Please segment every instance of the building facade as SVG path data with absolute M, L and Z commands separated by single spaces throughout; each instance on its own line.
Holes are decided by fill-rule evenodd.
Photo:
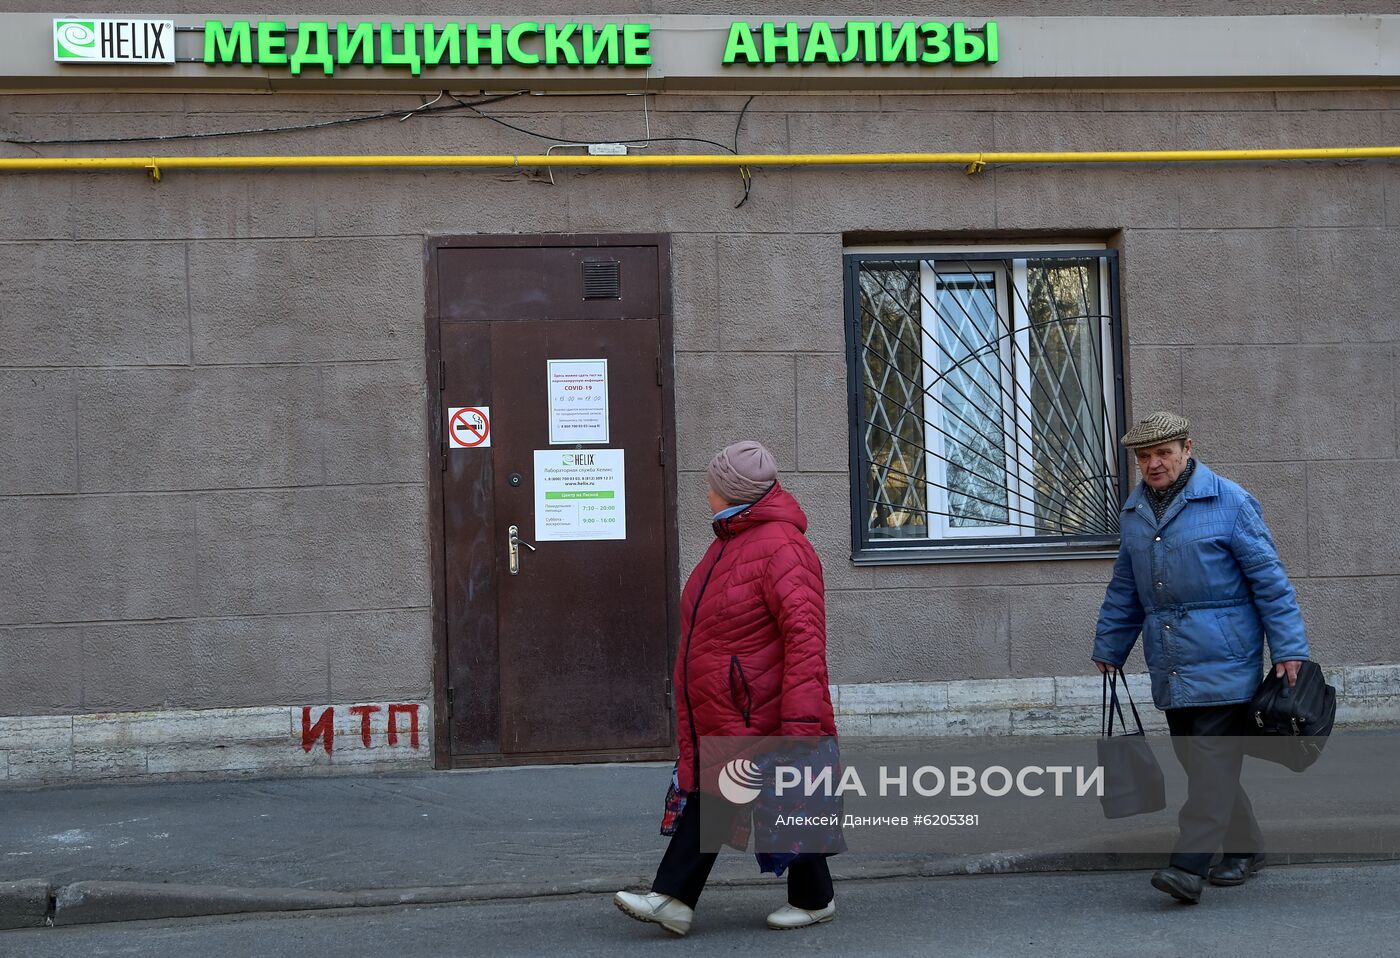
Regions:
M 1391 2 L 1182 2 L 1169 5 L 1070 3 L 1050 18 L 1000 0 L 911 20 L 866 3 L 716 12 L 707 4 L 601 2 L 543 19 L 496 2 L 465 18 L 448 9 L 347 4 L 340 20 L 288 9 L 273 22 L 210 5 L 151 2 L 141 9 L 0 14 L 0 161 L 135 157 L 124 169 L 9 164 L 0 181 L 0 785 L 209 773 L 248 774 L 662 757 L 671 753 L 670 663 L 680 638 L 676 590 L 709 541 L 704 469 L 715 450 L 740 437 L 762 440 L 805 510 L 827 576 L 830 677 L 844 734 L 1081 731 L 1097 727 L 1099 686 L 1088 653 L 1116 542 L 1117 508 L 1136 478 L 1115 440 L 1133 416 L 1168 407 L 1192 419 L 1198 456 L 1260 498 L 1300 597 L 1314 653 L 1339 686 L 1343 722 L 1400 718 L 1400 547 L 1391 527 L 1400 499 L 1400 296 L 1390 274 L 1400 239 L 1400 170 L 1394 158 L 1154 157 L 1084 164 L 1035 154 L 1096 151 L 1290 150 L 1400 145 L 1400 15 Z M 749 157 L 740 165 L 667 165 L 666 156 Z M 435 168 L 383 157 L 458 157 Z M 221 168 L 197 160 L 272 157 Z

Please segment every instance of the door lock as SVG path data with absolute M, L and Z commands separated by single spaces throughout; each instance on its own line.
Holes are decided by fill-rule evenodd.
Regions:
M 518 529 L 517 525 L 511 525 L 508 530 L 509 570 L 510 575 L 519 575 L 520 546 L 524 546 L 533 552 L 537 551 L 535 546 L 520 538 L 518 534 Z

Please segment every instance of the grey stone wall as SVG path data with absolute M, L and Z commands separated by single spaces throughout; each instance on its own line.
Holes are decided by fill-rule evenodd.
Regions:
M 1161 16 L 1387 14 L 1396 12 L 1392 0 L 1119 0 L 1064 0 L 1054 6 L 1054 16 Z M 727 0 L 565 0 L 549 5 L 555 16 L 598 14 L 662 14 L 767 17 L 790 15 L 832 15 L 833 5 L 827 0 L 768 0 L 738 8 Z M 439 0 L 398 0 L 389 7 L 369 0 L 342 0 L 334 8 L 337 13 L 360 15 L 439 16 L 452 12 Z M 1018 0 L 958 0 L 938 7 L 940 17 L 973 19 L 1038 13 Z M 190 14 L 229 15 L 230 9 L 223 0 L 146 0 L 142 14 Z M 517 17 L 537 13 L 542 7 L 510 0 L 484 0 L 471 8 L 479 16 Z M 903 9 L 884 0 L 845 0 L 838 6 L 841 14 L 886 16 Z M 73 0 L 62 9 L 64 14 L 111 14 L 111 6 L 102 0 Z M 12 0 L 6 5 L 9 12 L 54 12 L 54 4 L 46 0 Z M 285 11 L 293 21 L 295 10 L 290 7 L 273 7 L 269 13 Z
M 992 169 L 972 178 L 957 170 L 759 169 L 745 206 L 733 171 L 408 172 L 170 173 L 158 184 L 136 174 L 0 176 L 0 703 L 7 715 L 429 698 L 431 688 L 423 360 L 423 236 L 475 232 L 663 232 L 672 234 L 683 572 L 707 543 L 703 469 L 716 447 L 746 434 L 767 443 L 809 515 L 828 578 L 833 683 L 1060 677 L 1085 664 L 1108 563 L 1079 561 L 855 568 L 850 560 L 841 255 L 848 234 L 983 238 L 1109 236 L 1121 250 L 1133 406 L 1179 408 L 1195 421 L 1200 456 L 1259 495 L 1298 586 L 1317 658 L 1332 666 L 1400 661 L 1390 630 L 1400 614 L 1400 547 L 1391 527 L 1400 495 L 1400 322 L 1392 253 L 1400 244 L 1400 168 L 1388 163 Z M 1400 142 L 1400 92 L 758 96 L 743 120 L 740 147 L 756 152 L 1321 146 Z M 18 137 L 128 136 L 292 125 L 419 104 L 417 96 L 0 96 L 0 127 Z M 658 96 L 640 96 L 528 97 L 485 108 L 512 123 L 567 138 L 695 136 L 731 143 L 744 96 Z M 542 152 L 541 143 L 465 112 L 320 130 L 164 144 L 162 152 L 291 153 Z M 40 147 L 46 155 L 143 154 L 150 145 Z M 31 149 L 0 144 L 0 155 L 32 155 Z

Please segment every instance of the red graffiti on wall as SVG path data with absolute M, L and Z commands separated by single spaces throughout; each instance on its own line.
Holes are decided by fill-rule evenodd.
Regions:
M 329 754 L 333 751 L 334 733 L 334 708 L 327 708 L 313 726 L 310 720 L 311 708 L 304 706 L 302 712 L 302 746 L 304 751 L 309 753 L 314 747 L 317 738 L 323 738 L 325 752 Z
M 353 715 L 359 715 L 361 719 L 361 735 L 364 748 L 369 748 L 371 744 L 371 714 L 380 711 L 379 705 L 359 705 L 350 707 L 349 712 Z
M 302 706 L 302 748 L 304 752 L 311 753 L 319 740 L 328 755 L 334 751 L 336 706 L 325 707 L 313 724 L 311 706 Z M 398 747 L 399 740 L 398 718 L 407 715 L 409 722 L 409 746 L 413 749 L 420 748 L 419 704 L 409 703 L 405 704 L 389 704 L 386 715 L 386 742 L 389 747 Z M 347 712 L 360 718 L 360 737 L 364 748 L 371 748 L 372 716 L 381 711 L 381 706 L 370 704 L 350 706 Z
M 396 746 L 398 742 L 397 716 L 401 714 L 408 714 L 410 722 L 410 747 L 417 750 L 420 746 L 419 731 L 419 706 L 415 704 L 390 704 L 388 711 L 387 743 L 391 746 Z

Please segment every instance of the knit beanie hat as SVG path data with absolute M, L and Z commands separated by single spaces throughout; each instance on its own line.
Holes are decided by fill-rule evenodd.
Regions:
M 714 457 L 708 469 L 709 486 L 727 501 L 737 504 L 756 502 L 777 480 L 776 462 L 770 452 L 757 441 L 745 440 L 727 446 Z

